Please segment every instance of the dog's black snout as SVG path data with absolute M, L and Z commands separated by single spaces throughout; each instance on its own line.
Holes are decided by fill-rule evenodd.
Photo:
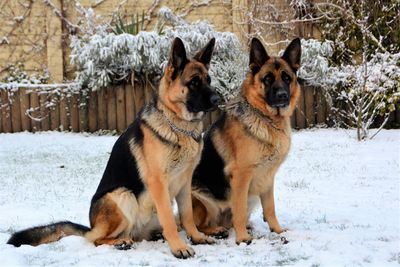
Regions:
M 276 94 L 276 96 L 277 100 L 284 101 L 288 100 L 289 97 L 287 92 L 285 91 L 287 90 L 278 90 Z
M 222 101 L 221 97 L 217 94 L 213 94 L 210 99 L 211 104 L 215 106 L 216 106 L 220 105 Z

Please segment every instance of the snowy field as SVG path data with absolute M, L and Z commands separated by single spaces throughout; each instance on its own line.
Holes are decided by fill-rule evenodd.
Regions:
M 373 141 L 356 142 L 354 131 L 320 129 L 293 133 L 293 144 L 288 158 L 278 173 L 275 191 L 278 217 L 282 225 L 290 230 L 282 235 L 290 242 L 284 245 L 278 235 L 270 233 L 267 226 L 262 220 L 261 209 L 257 208 L 250 217 L 254 227 L 253 234 L 256 239 L 249 245 L 236 246 L 232 230 L 229 239 L 220 241 L 215 245 L 195 245 L 196 256 L 192 259 L 178 260 L 172 256 L 166 243 L 161 241 L 136 243 L 134 249 L 122 252 L 108 246 L 96 247 L 80 237 L 67 237 L 58 242 L 37 247 L 24 246 L 16 248 L 5 244 L 12 232 L 23 228 L 65 219 L 88 225 L 88 213 L 91 196 L 95 191 L 116 137 L 81 134 L 51 133 L 31 134 L 27 133 L 13 134 L 0 134 L 0 266 L 198 266 L 266 266 L 270 265 L 319 266 L 400 266 L 400 130 L 382 131 Z

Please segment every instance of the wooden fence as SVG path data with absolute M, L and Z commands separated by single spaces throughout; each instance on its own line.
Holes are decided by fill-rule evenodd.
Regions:
M 1 109 L 0 124 L 0 132 L 13 132 L 28 131 L 32 132 L 54 130 L 78 132 L 94 132 L 100 130 L 115 130 L 121 134 L 133 120 L 138 112 L 144 104 L 151 100 L 154 90 L 151 86 L 136 84 L 129 84 L 114 86 L 101 90 L 89 92 L 82 91 L 75 93 L 67 92 L 62 89 L 19 88 L 15 90 L 0 89 L 0 105 Z M 317 124 L 325 124 L 329 114 L 328 107 L 320 90 L 312 87 L 304 87 L 296 110 L 291 119 L 292 127 L 299 129 L 311 127 Z M 205 120 L 206 127 L 218 117 L 218 111 L 207 115 Z

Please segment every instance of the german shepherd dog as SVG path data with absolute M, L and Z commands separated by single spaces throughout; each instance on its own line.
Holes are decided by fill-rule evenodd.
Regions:
M 289 150 L 291 139 L 290 117 L 293 112 L 300 93 L 300 87 L 297 81 L 296 72 L 300 66 L 301 48 L 299 39 L 294 39 L 286 49 L 282 57 L 270 57 L 262 44 L 258 39 L 254 38 L 251 42 L 249 66 L 250 70 L 245 79 L 239 95 L 227 104 L 225 112 L 212 126 L 205 136 L 204 147 L 199 165 L 195 169 L 192 184 L 192 191 L 194 219 L 199 230 L 208 235 L 214 235 L 218 237 L 227 237 L 227 230 L 233 226 L 236 234 L 236 243 L 251 243 L 252 238 L 247 231 L 248 224 L 248 217 L 255 200 L 260 198 L 263 210 L 264 220 L 268 223 L 271 230 L 277 233 L 285 231 L 280 225 L 275 215 L 274 194 L 274 176 L 287 155 Z
M 89 215 L 91 228 L 69 222 L 63 222 L 31 228 L 13 234 L 7 243 L 16 246 L 23 244 L 37 245 L 58 240 L 64 236 L 73 235 L 83 236 L 97 246 L 104 244 L 113 245 L 120 249 L 128 249 L 134 241 L 151 239 L 154 232 L 159 231 L 167 241 L 174 256 L 181 258 L 187 258 L 194 255 L 194 250 L 180 238 L 172 207 L 172 201 L 175 197 L 178 206 L 180 221 L 193 244 L 214 243 L 213 239 L 198 231 L 193 220 L 191 196 L 191 183 L 193 171 L 200 159 L 203 143 L 201 136 L 203 126 L 201 119 L 205 113 L 214 109 L 220 102 L 220 98 L 210 85 L 208 70 L 215 43 L 214 38 L 191 59 L 187 58 L 183 42 L 177 37 L 172 44 L 169 62 L 160 83 L 158 95 L 153 102 L 143 108 L 136 119 L 118 139 L 114 145 L 107 165 L 97 190 L 92 199 Z

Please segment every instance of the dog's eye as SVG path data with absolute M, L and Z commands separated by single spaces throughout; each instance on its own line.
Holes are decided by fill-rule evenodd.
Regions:
M 264 83 L 268 84 L 272 84 L 274 82 L 275 78 L 273 74 L 271 73 L 270 73 L 266 75 L 263 80 L 264 82 Z
M 288 84 L 290 84 L 292 79 L 291 78 L 286 72 L 282 72 L 281 76 L 283 81 Z
M 189 86 L 194 87 L 198 87 L 200 84 L 200 78 L 196 76 L 197 77 L 192 78 L 189 82 Z
M 207 78 L 207 84 L 211 84 L 211 78 L 208 74 L 206 80 Z

